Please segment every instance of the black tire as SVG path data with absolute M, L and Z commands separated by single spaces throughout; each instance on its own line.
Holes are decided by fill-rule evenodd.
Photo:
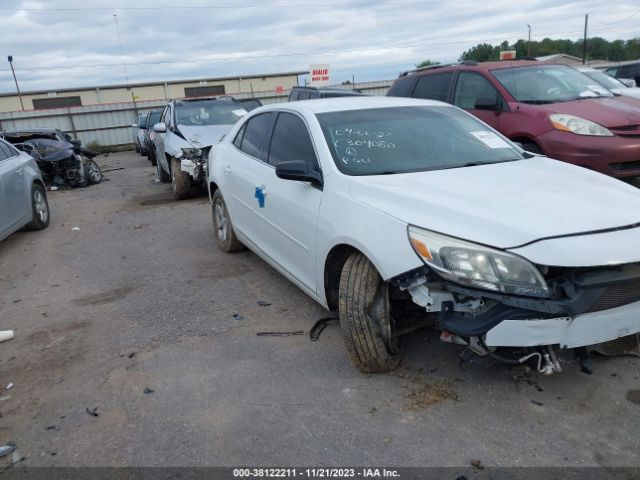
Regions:
M 170 174 L 167 173 L 163 168 L 161 164 L 161 162 L 157 161 L 156 166 L 158 178 L 161 183 L 168 183 L 171 179 Z
M 237 238 L 234 231 L 232 222 L 230 217 L 223 197 L 219 190 L 216 190 L 213 196 L 212 207 L 212 217 L 214 232 L 218 245 L 221 250 L 228 253 L 243 250 L 245 247 Z
M 393 321 L 390 314 L 388 284 L 383 280 L 374 266 L 367 257 L 360 253 L 354 253 L 347 260 L 342 271 L 339 288 L 339 310 L 340 324 L 347 349 L 355 366 L 364 373 L 378 373 L 390 371 L 398 367 L 402 357 L 403 345 L 398 342 L 394 334 Z
M 33 219 L 26 227 L 29 230 L 41 230 L 48 227 L 50 220 L 50 212 L 46 192 L 42 185 L 34 183 L 32 187 L 31 196 Z
M 135 151 L 136 153 L 140 153 L 140 149 L 137 143 L 138 142 L 134 142 L 135 147 Z
M 191 195 L 192 190 L 191 185 L 191 180 L 188 174 L 181 170 L 180 162 L 181 161 L 175 158 L 171 158 L 171 185 L 173 194 L 175 199 L 179 200 L 187 198 Z
M 525 151 L 536 154 L 543 155 L 543 153 L 541 149 L 536 143 L 530 142 L 528 143 L 524 143 L 523 142 L 522 147 Z
M 85 176 L 87 180 L 87 185 L 94 185 L 99 183 L 102 181 L 103 177 L 102 171 L 95 161 L 90 159 L 85 159 Z
M 152 166 L 156 166 L 156 162 L 157 163 L 154 151 L 152 149 L 148 149 L 147 159 L 151 162 Z

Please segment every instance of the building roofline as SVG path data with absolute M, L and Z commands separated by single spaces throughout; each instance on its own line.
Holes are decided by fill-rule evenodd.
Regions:
M 101 85 L 70 88 L 51 89 L 30 91 L 21 91 L 22 96 L 30 95 L 46 94 L 50 92 L 72 92 L 94 90 L 98 89 L 103 90 L 141 87 L 170 85 L 186 83 L 192 83 L 204 81 L 210 82 L 229 81 L 229 80 L 263 78 L 285 76 L 298 76 L 308 74 L 308 71 L 292 71 L 287 72 L 264 74 L 238 75 L 221 77 L 213 77 L 178 80 L 162 81 L 122 84 Z M 17 92 L 0 93 L 0 97 L 10 97 L 17 96 Z

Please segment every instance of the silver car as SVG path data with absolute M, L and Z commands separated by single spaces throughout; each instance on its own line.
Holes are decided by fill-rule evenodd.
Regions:
M 33 230 L 45 229 L 49 224 L 50 216 L 45 187 L 39 168 L 36 162 L 30 155 L 17 149 L 0 138 L 0 241 L 14 232 L 24 227 Z

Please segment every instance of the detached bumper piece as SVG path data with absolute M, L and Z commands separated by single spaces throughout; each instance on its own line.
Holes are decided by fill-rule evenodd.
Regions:
M 561 348 L 573 348 L 603 343 L 640 332 L 640 301 L 625 306 L 585 314 L 574 317 L 565 317 L 541 319 L 517 320 L 505 319 L 487 332 L 485 342 L 487 346 L 519 347 L 528 346 L 560 345 Z

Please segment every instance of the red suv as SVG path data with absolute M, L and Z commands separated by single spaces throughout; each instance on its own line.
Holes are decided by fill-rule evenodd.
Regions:
M 453 104 L 470 112 L 512 140 L 521 143 L 526 150 L 592 169 L 617 178 L 640 176 L 640 100 L 626 97 L 618 97 L 580 72 L 568 66 L 544 64 L 534 61 L 503 61 L 486 63 L 464 62 L 455 65 L 437 66 L 404 73 L 394 82 L 387 95 L 439 100 Z

